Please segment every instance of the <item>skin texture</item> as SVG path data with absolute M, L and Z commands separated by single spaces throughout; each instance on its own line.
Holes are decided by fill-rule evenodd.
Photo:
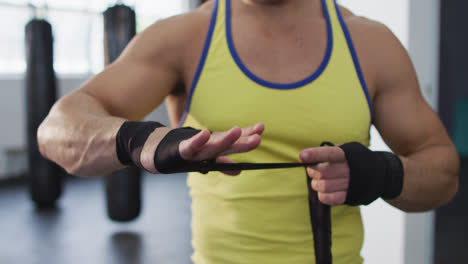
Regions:
M 87 82 L 80 88 L 57 102 L 37 132 L 41 152 L 73 174 L 87 176 L 100 175 L 122 167 L 115 154 L 115 135 L 124 120 L 140 120 L 165 100 L 173 127 L 179 122 L 187 103 L 189 91 L 206 36 L 214 2 L 209 1 L 195 11 L 157 22 L 135 37 L 118 60 Z M 351 33 L 369 91 L 373 107 L 374 124 L 390 147 L 403 161 L 405 173 L 404 187 L 401 196 L 389 203 L 404 211 L 421 211 L 434 209 L 450 201 L 458 190 L 458 180 L 459 160 L 455 149 L 437 115 L 427 104 L 422 97 L 414 69 L 406 51 L 395 37 L 384 25 L 354 15 L 342 7 L 342 13 Z M 326 48 L 326 26 L 319 0 L 232 0 L 232 22 L 233 38 L 238 52 L 244 63 L 257 75 L 272 82 L 285 83 L 299 80 L 309 75 L 311 66 L 317 68 L 321 61 Z M 229 131 L 210 133 L 206 130 L 180 144 L 180 151 L 184 159 L 201 160 L 215 158 L 220 162 L 233 162 L 225 155 L 252 150 L 260 144 L 262 132 L 266 129 L 263 124 L 254 124 L 247 128 L 235 127 Z M 318 191 L 320 200 L 325 204 L 338 205 L 344 202 L 349 184 L 349 169 L 342 150 L 337 147 L 304 149 L 300 154 L 301 161 L 322 163 L 314 168 L 308 168 L 313 188 Z M 149 171 L 157 173 L 152 160 L 157 144 L 170 128 L 159 128 L 154 131 L 145 145 L 141 157 L 144 167 Z M 225 172 L 231 176 L 240 172 Z

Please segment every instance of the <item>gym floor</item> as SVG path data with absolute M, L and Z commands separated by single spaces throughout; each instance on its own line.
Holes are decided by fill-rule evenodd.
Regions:
M 5 264 L 25 263 L 30 264 L 56 263 L 77 264 L 87 263 L 112 264 L 130 263 L 135 264 L 145 263 L 182 264 L 191 263 L 190 258 L 192 252 L 190 228 L 190 199 L 185 174 L 163 175 L 148 175 L 143 176 L 143 209 L 139 218 L 129 223 L 121 224 L 110 221 L 106 214 L 104 187 L 103 179 L 89 179 L 77 178 L 67 179 L 62 196 L 56 208 L 44 210 L 36 209 L 28 196 L 27 187 L 21 183 L 0 184 L 0 263 Z

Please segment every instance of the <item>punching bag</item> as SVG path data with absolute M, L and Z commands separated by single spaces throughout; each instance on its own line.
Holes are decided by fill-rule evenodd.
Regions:
M 114 221 L 125 222 L 130 221 L 138 217 L 141 209 L 141 170 L 135 167 L 129 167 L 115 172 L 105 178 L 107 208 L 108 217 Z M 104 13 L 105 43 L 106 64 L 109 64 L 116 60 L 127 45 L 136 33 L 135 11 L 128 7 L 123 5 L 117 5 L 107 9 Z
M 32 200 L 40 207 L 47 207 L 54 206 L 55 202 L 59 197 L 62 191 L 62 169 L 54 163 L 42 157 L 38 150 L 37 135 L 37 130 L 40 124 L 45 118 L 56 100 L 56 81 L 53 66 L 53 44 L 52 27 L 47 21 L 39 19 L 34 19 L 25 26 L 26 58 L 27 64 L 25 84 L 27 124 L 26 140 L 27 144 L 29 169 L 28 174 L 28 180 L 29 188 Z

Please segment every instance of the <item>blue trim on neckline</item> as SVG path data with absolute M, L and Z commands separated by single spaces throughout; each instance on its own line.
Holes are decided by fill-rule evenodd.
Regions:
M 326 52 L 321 64 L 317 70 L 310 76 L 300 81 L 292 83 L 286 83 L 288 84 L 270 82 L 263 79 L 257 76 L 249 70 L 246 66 L 242 61 L 237 52 L 232 38 L 231 17 L 231 0 L 226 0 L 226 35 L 229 48 L 232 57 L 236 63 L 243 73 L 253 81 L 262 86 L 270 88 L 284 90 L 295 89 L 306 85 L 312 82 L 318 78 L 323 72 L 326 68 L 330 60 L 331 55 L 333 48 L 333 33 L 332 26 L 326 0 L 322 0 L 322 8 L 327 21 L 327 35 L 328 40 Z
M 350 33 L 346 24 L 339 9 L 338 5 L 335 0 L 335 6 L 338 17 L 346 39 L 348 44 L 348 47 L 350 51 L 358 77 L 360 81 L 361 85 L 366 97 L 368 104 L 371 118 L 371 122 L 372 124 L 373 117 L 372 104 L 369 93 L 367 85 L 364 78 L 357 54 L 352 40 Z
M 215 0 L 215 2 L 211 17 L 210 23 L 203 50 L 201 56 L 196 72 L 192 81 L 191 88 L 189 94 L 187 105 L 184 113 L 178 125 L 178 128 L 182 126 L 186 119 L 191 106 L 193 94 L 200 78 L 203 69 L 205 64 L 206 60 L 211 44 L 211 42 L 214 31 L 216 25 L 218 10 L 218 6 L 219 0 Z

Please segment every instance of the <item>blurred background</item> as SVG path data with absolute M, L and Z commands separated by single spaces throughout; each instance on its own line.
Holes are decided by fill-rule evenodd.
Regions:
M 190 200 L 184 174 L 157 177 L 142 173 L 134 183 L 137 197 L 133 202 L 138 204 L 138 212 L 133 212 L 132 221 L 118 215 L 122 210 L 131 215 L 125 208 L 134 206 L 114 201 L 122 197 L 113 197 L 108 190 L 115 184 L 126 185 L 125 176 L 121 182 L 99 179 L 81 179 L 68 176 L 62 171 L 53 171 L 65 181 L 56 184 L 56 195 L 51 200 L 39 201 L 31 194 L 34 188 L 44 188 L 44 180 L 39 179 L 31 186 L 32 173 L 28 167 L 32 160 L 28 153 L 31 148 L 28 138 L 31 122 L 31 112 L 41 112 L 45 106 L 31 105 L 31 97 L 40 100 L 41 94 L 32 94 L 33 82 L 42 79 L 29 63 L 35 64 L 31 57 L 42 57 L 28 48 L 28 43 L 39 45 L 33 32 L 46 31 L 43 26 L 26 28 L 34 17 L 47 19 L 53 36 L 53 67 L 56 80 L 56 95 L 52 90 L 45 93 L 58 98 L 77 88 L 92 75 L 101 71 L 110 52 L 118 52 L 118 47 L 111 48 L 109 41 L 115 39 L 123 44 L 127 40 L 111 37 L 119 34 L 111 30 L 125 30 L 132 24 L 138 33 L 157 20 L 195 9 L 200 3 L 195 0 L 135 0 L 121 1 L 99 0 L 50 0 L 44 1 L 0 0 L 0 120 L 2 124 L 0 132 L 0 263 L 190 263 Z M 365 228 L 365 242 L 362 254 L 366 263 L 396 264 L 451 263 L 468 263 L 468 211 L 468 197 L 466 186 L 468 142 L 465 136 L 468 126 L 468 50 L 468 37 L 464 13 L 468 6 L 467 1 L 413 0 L 340 0 L 339 2 L 355 13 L 384 23 L 393 31 L 408 51 L 416 68 L 421 88 L 426 99 L 440 115 L 462 157 L 461 189 L 453 202 L 437 211 L 419 214 L 409 214 L 396 210 L 380 200 L 362 209 Z M 146 118 L 169 124 L 165 108 L 163 104 Z M 389 149 L 372 127 L 372 149 L 381 150 Z M 131 8 L 108 9 L 116 4 Z M 102 15 L 108 10 L 118 15 Z M 126 21 L 127 27 L 120 24 Z

